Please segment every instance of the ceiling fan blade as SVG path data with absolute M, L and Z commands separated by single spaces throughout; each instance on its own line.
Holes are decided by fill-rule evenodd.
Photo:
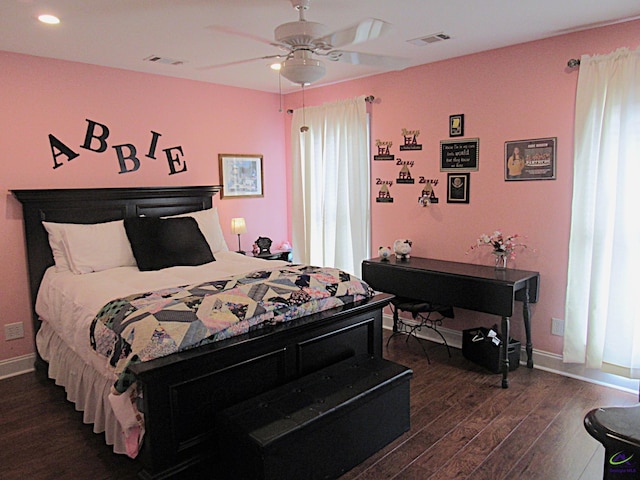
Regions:
M 210 25 L 204 28 L 212 30 L 223 33 L 242 37 L 273 46 L 279 46 L 278 44 L 273 42 L 273 40 L 269 40 L 252 34 L 236 30 L 226 26 L 220 25 Z
M 320 38 L 318 40 L 327 44 L 332 48 L 338 48 L 342 46 L 360 43 L 375 39 L 387 32 L 391 28 L 391 24 L 381 20 L 373 18 L 368 18 L 352 26 L 332 33 Z
M 403 58 L 390 56 L 369 54 L 365 53 L 337 50 L 326 53 L 329 60 L 337 61 L 359 65 L 366 65 L 384 68 L 391 70 L 401 70 L 409 66 L 409 61 Z
M 198 67 L 198 70 L 208 70 L 221 68 L 228 67 L 241 64 L 248 63 L 255 61 L 260 60 L 275 58 L 283 58 L 283 59 L 287 57 L 287 55 L 269 55 L 267 56 L 257 57 L 249 59 L 240 60 L 221 64 L 211 65 L 202 67 Z

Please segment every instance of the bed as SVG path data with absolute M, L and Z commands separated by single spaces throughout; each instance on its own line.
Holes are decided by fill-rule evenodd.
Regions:
M 118 396 L 122 406 L 134 406 L 144 433 L 141 444 L 132 445 L 136 437 L 130 434 L 135 425 L 123 425 L 117 401 L 113 400 L 114 374 L 102 361 L 94 361 L 97 352 L 71 345 L 71 337 L 85 338 L 84 328 L 79 333 L 68 313 L 58 313 L 66 322 L 66 330 L 52 328 L 46 317 L 56 315 L 53 307 L 43 307 L 43 297 L 51 296 L 55 305 L 56 293 L 38 294 L 43 283 L 47 288 L 65 275 L 75 280 L 79 289 L 68 303 L 75 305 L 86 296 L 90 313 L 103 301 L 100 297 L 88 301 L 92 287 L 86 279 L 93 278 L 104 287 L 102 295 L 121 295 L 130 276 L 127 272 L 137 267 L 105 265 L 87 275 L 57 272 L 48 231 L 51 224 L 104 224 L 129 219 L 193 216 L 214 219 L 206 225 L 200 223 L 202 234 L 218 220 L 212 197 L 221 189 L 216 186 L 34 190 L 14 190 L 13 194 L 22 202 L 37 356 L 36 367 L 48 370 L 49 376 L 65 387 L 68 399 L 84 412 L 84 422 L 94 424 L 94 432 L 104 432 L 106 441 L 118 453 L 130 453 L 141 463 L 140 478 L 168 478 L 205 462 L 216 461 L 212 446 L 222 439 L 216 438 L 216 413 L 229 406 L 354 355 L 365 354 L 382 357 L 382 311 L 392 296 L 377 294 L 315 313 L 302 315 L 285 322 L 270 322 L 216 342 L 203 342 L 158 358 L 127 364 L 127 371 L 135 383 L 135 394 Z M 155 289 L 201 282 L 211 273 L 206 269 L 215 268 L 227 279 L 256 270 L 271 272 L 291 268 L 287 262 L 255 259 L 227 251 L 226 246 L 215 252 L 216 262 L 196 266 L 180 266 L 148 272 Z M 196 281 L 188 274 L 171 286 L 165 272 L 195 272 Z M 83 268 L 82 261 L 73 267 Z

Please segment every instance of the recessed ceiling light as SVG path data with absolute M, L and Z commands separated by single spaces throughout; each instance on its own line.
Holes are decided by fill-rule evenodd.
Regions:
M 38 16 L 38 20 L 43 23 L 54 25 L 60 23 L 60 19 L 57 17 L 53 15 L 48 14 L 45 14 Z

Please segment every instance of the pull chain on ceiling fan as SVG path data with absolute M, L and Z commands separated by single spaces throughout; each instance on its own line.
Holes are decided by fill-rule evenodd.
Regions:
M 305 86 L 306 85 L 302 84 L 302 106 L 303 124 L 300 128 L 300 132 L 302 133 L 306 133 L 309 129 L 310 128 L 306 125 L 305 104 L 305 95 L 304 97 L 305 90 Z

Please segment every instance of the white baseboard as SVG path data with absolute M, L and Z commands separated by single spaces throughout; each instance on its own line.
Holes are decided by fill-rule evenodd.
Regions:
M 605 373 L 599 370 L 586 368 L 582 365 L 564 363 L 560 355 L 538 350 L 534 348 L 533 353 L 534 368 L 592 383 L 639 395 L 640 390 L 638 380 Z M 462 349 L 462 332 L 441 327 L 437 330 L 442 333 L 450 347 Z M 439 336 L 430 329 L 425 328 L 416 333 L 419 337 L 430 341 L 441 342 Z M 393 319 L 391 315 L 385 314 L 383 318 L 383 328 L 391 330 L 393 326 Z M 523 343 L 520 365 L 526 365 L 526 352 Z M 404 320 L 408 323 L 413 323 L 409 320 Z
M 639 391 L 638 380 L 631 379 L 607 373 L 594 369 L 586 369 L 583 365 L 573 364 L 565 364 L 560 355 L 538 350 L 534 348 L 533 352 L 534 368 L 562 375 L 580 380 L 613 388 L 637 395 Z M 35 354 L 29 354 L 0 362 L 0 380 L 25 373 L 34 371 Z M 450 347 L 462 349 L 462 332 L 441 327 L 437 329 L 442 333 Z M 440 339 L 431 329 L 423 329 L 417 333 L 419 337 L 440 343 Z M 383 323 L 384 328 L 391 330 L 393 325 L 393 320 L 390 315 L 384 314 Z M 523 345 L 521 356 L 521 365 L 526 365 L 526 353 Z
M 35 369 L 34 365 L 36 357 L 35 353 L 9 359 L 8 360 L 0 361 L 0 380 L 14 376 L 34 371 Z

